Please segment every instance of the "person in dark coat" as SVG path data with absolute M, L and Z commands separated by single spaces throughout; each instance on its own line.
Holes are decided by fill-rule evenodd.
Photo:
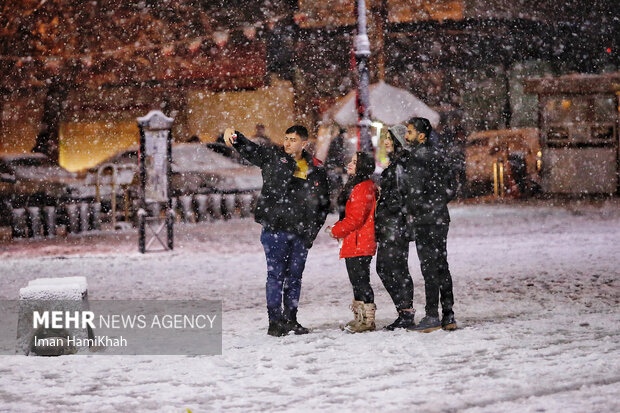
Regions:
M 416 247 L 425 284 L 426 303 L 425 308 L 425 317 L 411 330 L 428 332 L 442 328 L 448 330 L 456 329 L 456 323 L 454 318 L 452 280 L 447 260 L 447 239 L 450 217 L 447 205 L 453 196 L 446 181 L 445 171 L 449 166 L 445 165 L 446 157 L 429 121 L 424 118 L 413 118 L 408 121 L 406 138 L 409 146 L 409 154 L 406 161 L 402 182 L 404 201 L 410 232 L 414 235 Z M 439 318 L 438 307 L 440 296 L 443 315 L 442 319 Z
M 234 147 L 242 157 L 261 168 L 263 179 L 263 185 L 254 211 L 255 221 L 262 225 L 261 242 L 264 248 L 268 267 L 266 290 L 269 324 L 268 335 L 281 336 L 293 331 L 297 334 L 305 334 L 310 331 L 299 324 L 296 317 L 301 288 L 301 280 L 308 252 L 325 221 L 329 207 L 329 195 L 326 173 L 320 162 L 304 150 L 308 139 L 307 129 L 299 125 L 294 125 L 286 130 L 283 147 L 258 145 L 233 128 L 227 129 L 224 138 L 227 144 Z
M 375 161 L 373 156 L 365 152 L 359 151 L 352 158 L 347 167 L 348 180 L 338 198 L 340 220 L 331 227 L 327 227 L 327 232 L 333 237 L 342 241 L 340 252 L 340 257 L 345 259 L 346 267 L 353 290 L 354 299 L 351 308 L 354 314 L 354 319 L 345 325 L 345 332 L 356 333 L 375 330 L 375 314 L 374 293 L 370 284 L 370 263 L 376 251 L 374 220 L 374 214 L 376 199 L 376 187 L 371 177 L 375 169 Z
M 337 133 L 332 139 L 329 145 L 327 154 L 325 160 L 325 166 L 328 176 L 328 180 L 330 184 L 330 190 L 332 197 L 332 212 L 338 207 L 338 201 L 335 197 L 339 195 L 343 186 L 343 175 L 345 172 L 346 162 L 345 157 L 345 139 L 344 135 L 347 130 L 334 126 L 329 129 Z
M 398 328 L 410 328 L 414 326 L 413 294 L 414 290 L 413 281 L 408 269 L 409 244 L 411 237 L 407 230 L 407 224 L 403 206 L 404 202 L 400 183 L 404 169 L 404 163 L 407 157 L 405 142 L 406 127 L 400 124 L 388 129 L 388 138 L 384 141 L 390 164 L 382 173 L 380 180 L 380 195 L 376 205 L 375 220 L 375 234 L 378 246 L 376 266 L 376 270 L 386 289 L 390 295 L 396 307 L 398 318 L 384 329 L 391 330 Z

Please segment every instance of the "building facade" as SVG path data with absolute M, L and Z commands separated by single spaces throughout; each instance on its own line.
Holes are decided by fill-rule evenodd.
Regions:
M 90 166 L 113 153 L 137 142 L 136 118 L 157 107 L 175 118 L 174 138 L 180 142 L 196 134 L 204 141 L 213 140 L 224 128 L 233 125 L 251 135 L 257 122 L 266 125 L 266 134 L 278 142 L 285 127 L 297 121 L 314 130 L 331 104 L 355 87 L 353 40 L 355 32 L 355 2 L 340 0 L 311 1 L 307 0 L 185 2 L 143 2 L 118 4 L 112 0 L 85 3 L 71 0 L 7 2 L 0 17 L 0 105 L 0 152 L 42 151 L 73 171 Z M 395 86 L 409 90 L 438 112 L 460 114 L 460 120 L 467 131 L 536 126 L 538 113 L 537 94 L 523 92 L 526 77 L 556 75 L 576 72 L 597 73 L 618 71 L 618 20 L 614 18 L 614 0 L 595 0 L 585 11 L 581 2 L 568 0 L 560 7 L 552 0 L 515 2 L 471 0 L 367 0 L 371 48 L 371 81 L 382 79 Z

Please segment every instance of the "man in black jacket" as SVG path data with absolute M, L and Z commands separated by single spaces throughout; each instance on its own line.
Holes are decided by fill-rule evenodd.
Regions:
M 299 125 L 294 125 L 286 130 L 283 147 L 257 145 L 232 128 L 226 130 L 224 138 L 227 145 L 232 146 L 247 160 L 261 168 L 263 179 L 263 186 L 254 212 L 256 221 L 262 225 L 261 242 L 264 248 L 268 267 L 266 290 L 269 324 L 268 335 L 281 336 L 293 331 L 297 334 L 305 334 L 310 331 L 299 324 L 296 317 L 301 287 L 301 281 L 308 251 L 325 221 L 329 208 L 329 193 L 326 173 L 320 162 L 304 150 L 308 139 L 307 129 Z
M 411 231 L 414 235 L 418 255 L 425 284 L 426 304 L 425 308 L 426 316 L 411 330 L 428 332 L 442 328 L 448 330 L 456 329 L 457 325 L 454 319 L 452 281 L 447 259 L 446 243 L 450 219 L 447 203 L 453 198 L 448 172 L 450 165 L 446 165 L 446 157 L 429 121 L 424 118 L 413 118 L 408 121 L 406 138 L 410 149 L 403 179 L 405 206 L 410 222 Z M 438 307 L 440 296 L 443 316 L 439 320 Z

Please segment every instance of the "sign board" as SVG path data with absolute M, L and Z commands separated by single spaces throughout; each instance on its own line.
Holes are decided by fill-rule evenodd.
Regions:
M 146 202 L 168 202 L 168 140 L 169 130 L 160 130 L 150 131 L 146 130 L 144 133 L 145 137 L 145 149 L 144 158 L 146 171 L 145 194 Z
M 141 206 L 139 212 L 139 251 L 143 254 L 156 239 L 164 250 L 171 250 L 173 246 L 173 231 L 174 213 L 170 196 L 171 164 L 172 160 L 171 149 L 171 128 L 174 119 L 166 117 L 161 111 L 151 111 L 146 116 L 137 119 L 140 132 L 140 154 L 139 158 L 141 190 Z M 161 232 L 165 227 L 167 235 L 167 242 L 162 241 Z M 151 229 L 151 238 L 147 244 L 146 240 L 146 229 Z M 160 214 L 160 206 L 164 206 L 165 212 L 163 220 Z

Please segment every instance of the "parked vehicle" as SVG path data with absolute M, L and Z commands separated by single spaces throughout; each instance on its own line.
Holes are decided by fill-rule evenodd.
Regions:
M 83 181 L 79 179 L 77 175 L 55 164 L 45 155 L 38 153 L 23 153 L 25 154 L 0 155 L 0 175 L 2 183 L 0 183 L 0 196 L 4 203 L 8 202 L 15 208 L 30 206 L 54 205 L 63 200 L 70 199 L 79 199 L 85 196 Z
M 226 154 L 217 152 L 207 145 L 200 143 L 181 143 L 173 145 L 172 150 L 171 180 L 172 196 L 218 192 L 225 193 L 251 192 L 260 190 L 262 183 L 262 177 L 259 167 L 245 164 Z M 97 172 L 102 165 L 116 165 L 121 170 L 133 173 L 133 179 L 124 176 L 124 181 L 130 180 L 133 189 L 137 189 L 139 172 L 138 165 L 138 146 L 133 146 L 114 155 L 98 165 L 87 170 L 86 182 L 90 185 L 96 185 Z M 101 180 L 109 189 L 108 178 Z M 102 193 L 105 187 L 102 185 Z
M 217 152 L 203 144 L 177 144 L 172 147 L 172 188 L 175 195 L 199 193 L 219 192 L 224 193 L 251 192 L 259 190 L 262 186 L 262 176 L 259 168 L 252 165 L 245 165 Z
M 13 189 L 16 179 L 14 171 L 8 167 L 6 163 L 0 161 L 0 226 L 10 225 L 11 207 L 10 201 L 13 191 Z
M 518 129 L 495 130 L 476 132 L 468 136 L 465 150 L 466 172 L 467 186 L 471 194 L 491 193 L 494 188 L 494 174 L 503 171 L 504 187 L 518 185 L 512 192 L 518 191 L 522 194 L 536 189 L 538 185 L 541 157 L 538 129 L 532 128 Z

